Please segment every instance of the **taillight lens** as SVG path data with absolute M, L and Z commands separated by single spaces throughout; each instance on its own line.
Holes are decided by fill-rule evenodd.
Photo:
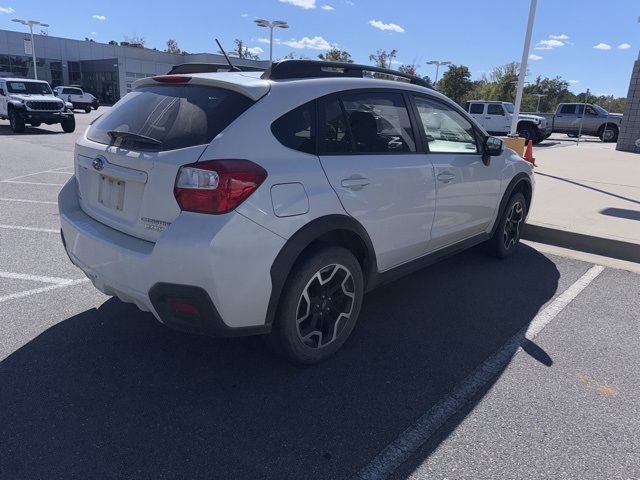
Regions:
M 174 191 L 175 197 L 180 207 L 184 211 L 212 214 L 223 214 L 235 209 L 259 187 L 267 177 L 267 173 L 263 168 L 248 160 L 213 160 L 184 165 L 179 169 Z

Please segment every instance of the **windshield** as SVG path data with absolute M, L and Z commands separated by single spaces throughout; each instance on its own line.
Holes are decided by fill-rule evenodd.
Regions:
M 598 105 L 594 104 L 591 106 L 601 115 L 608 115 L 608 111 Z
M 514 113 L 514 105 L 511 103 L 504 103 L 503 105 L 507 112 L 511 114 Z
M 221 88 L 198 85 L 145 85 L 128 94 L 91 126 L 86 137 L 98 143 L 111 144 L 117 140 L 118 145 L 135 149 L 143 149 L 151 147 L 155 150 L 171 150 L 210 143 L 216 135 L 229 125 L 243 112 L 253 104 L 252 100 L 238 93 Z
M 6 84 L 9 93 L 25 94 L 44 95 L 49 95 L 53 93 L 47 83 L 39 82 L 10 81 L 9 81 Z

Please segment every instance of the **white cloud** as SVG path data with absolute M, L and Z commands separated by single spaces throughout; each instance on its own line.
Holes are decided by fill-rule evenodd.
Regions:
M 249 52 L 254 55 L 259 55 L 265 52 L 264 51 L 261 47 L 252 47 L 247 49 L 248 51 Z
M 271 43 L 270 42 L 269 38 L 263 37 L 257 39 L 257 42 L 267 44 Z M 274 39 L 274 44 L 278 44 L 280 42 L 279 39 L 275 38 Z
M 287 41 L 279 42 L 274 41 L 274 43 L 281 43 L 295 49 L 304 49 L 306 48 L 314 50 L 330 50 L 333 46 L 326 40 L 322 36 L 317 36 L 310 38 L 306 36 L 299 40 L 293 39 Z
M 610 50 L 612 49 L 611 45 L 604 43 L 601 42 L 596 45 L 593 46 L 594 49 L 603 50 L 605 51 Z
M 617 46 L 616 48 L 619 49 L 623 50 L 631 48 L 631 46 L 630 44 L 625 42 Z
M 15 12 L 16 11 L 12 8 L 10 7 L 4 7 L 0 6 L 0 13 L 6 14 L 10 14 Z
M 93 31 L 91 33 L 92 36 L 96 36 L 97 34 L 97 32 Z
M 239 16 L 244 17 L 245 17 L 245 18 L 249 16 L 249 14 L 247 13 L 243 13 Z
M 396 24 L 392 23 L 384 23 L 378 20 L 370 20 L 369 23 L 373 27 L 383 31 L 392 31 L 396 32 L 401 33 L 405 32 L 404 28 Z
M 556 39 L 548 39 L 546 40 L 542 40 L 538 42 L 534 48 L 536 50 L 551 50 L 551 49 L 564 46 L 565 44 L 564 42 Z
M 286 3 L 305 9 L 312 9 L 316 8 L 316 0 L 278 0 L 282 3 Z
M 543 58 L 544 57 L 534 54 L 530 54 L 529 57 L 530 60 L 535 61 L 542 60 Z
M 549 37 L 550 39 L 561 40 L 568 40 L 569 38 L 569 36 L 565 34 L 556 35 L 550 34 Z
M 92 15 L 92 18 L 102 21 L 106 20 L 107 18 L 106 16 L 102 15 L 101 15 L 96 14 Z
M 397 60 L 392 60 L 391 59 L 390 64 L 395 65 L 401 65 L 404 63 Z
M 572 85 L 574 85 L 581 82 L 578 81 L 580 80 L 568 80 L 568 83 Z
M 354 2 L 350 0 L 346 0 L 345 3 L 350 6 L 354 6 L 355 4 Z
M 327 4 L 328 5 L 323 5 L 322 4 L 321 9 L 327 11 L 332 11 L 336 9 L 332 6 Z

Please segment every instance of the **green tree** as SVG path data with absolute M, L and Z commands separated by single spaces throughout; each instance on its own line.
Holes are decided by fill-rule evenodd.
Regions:
M 252 53 L 248 47 L 244 43 L 241 39 L 234 39 L 235 49 L 228 53 L 239 58 L 244 59 L 259 60 L 259 55 Z
M 182 52 L 181 51 L 176 40 L 174 39 L 168 39 L 166 43 L 166 47 L 165 51 L 169 53 L 179 54 Z
M 399 72 L 416 77 L 418 77 L 419 76 L 417 72 L 417 66 L 414 64 L 409 64 L 405 65 L 401 65 L 398 69 Z
M 369 54 L 369 60 L 374 62 L 375 66 L 382 68 L 391 68 L 392 63 L 397 56 L 397 49 L 392 49 L 391 51 L 379 50 L 374 54 Z
M 318 55 L 318 57 L 320 60 L 332 62 L 353 63 L 353 61 L 349 52 L 345 50 L 341 50 L 337 48 L 332 48 L 326 52 Z
M 471 92 L 473 85 L 468 67 L 461 65 L 450 65 L 437 84 L 437 87 L 439 91 L 453 100 L 462 105 L 467 95 Z

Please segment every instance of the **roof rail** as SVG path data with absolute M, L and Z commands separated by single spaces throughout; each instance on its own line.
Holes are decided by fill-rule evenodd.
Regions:
M 168 75 L 181 74 L 209 73 L 226 72 L 231 71 L 231 70 L 228 64 L 206 63 L 199 63 L 185 63 L 174 66 L 168 73 Z M 254 66 L 236 66 L 242 71 L 265 71 L 265 68 Z
M 379 74 L 395 77 L 413 84 L 433 89 L 431 85 L 423 79 L 404 73 L 394 70 L 373 66 L 350 63 L 336 62 L 331 62 L 316 60 L 302 60 L 288 59 L 272 63 L 274 64 L 262 75 L 263 79 L 279 80 L 290 79 L 334 77 L 349 77 L 364 78 L 368 77 L 381 78 Z

